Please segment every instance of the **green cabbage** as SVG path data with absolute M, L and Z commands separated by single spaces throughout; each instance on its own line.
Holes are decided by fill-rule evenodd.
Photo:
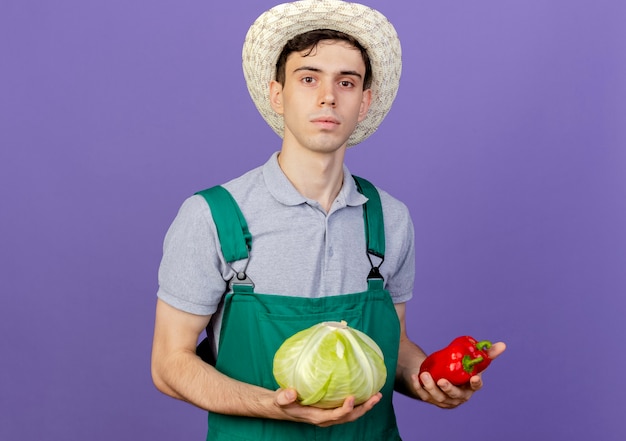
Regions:
M 273 363 L 273 374 L 281 388 L 292 388 L 296 390 L 301 404 L 324 408 L 332 408 L 341 406 L 346 398 L 351 395 L 355 397 L 355 404 L 361 404 L 381 389 L 385 382 L 387 374 L 382 351 L 372 339 L 361 331 L 348 327 L 346 321 L 321 323 L 299 332 L 287 339 L 276 352 Z

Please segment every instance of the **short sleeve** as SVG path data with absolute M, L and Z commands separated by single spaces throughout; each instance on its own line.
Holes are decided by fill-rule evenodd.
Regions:
M 415 261 L 414 226 L 407 206 L 384 192 L 380 190 L 385 222 L 385 234 L 387 243 L 385 261 L 381 267 L 381 271 L 385 277 L 386 287 L 390 294 L 394 303 L 403 303 L 412 299 L 415 279 Z
M 226 269 L 218 243 L 217 235 L 208 204 L 201 196 L 192 196 L 184 202 L 166 234 L 163 246 L 163 256 L 160 264 L 158 277 L 159 283 L 157 297 L 175 308 L 194 314 L 203 315 L 214 314 L 226 289 L 227 284 L 223 275 Z

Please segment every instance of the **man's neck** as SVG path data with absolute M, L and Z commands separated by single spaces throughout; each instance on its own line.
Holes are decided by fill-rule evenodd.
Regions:
M 320 153 L 308 151 L 295 153 L 283 148 L 278 157 L 278 161 L 282 170 L 293 185 L 304 197 L 317 201 L 324 209 L 328 213 L 340 191 L 343 184 L 343 163 L 345 147 L 332 153 Z

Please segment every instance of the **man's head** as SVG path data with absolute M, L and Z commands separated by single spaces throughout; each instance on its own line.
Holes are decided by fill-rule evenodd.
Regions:
M 289 55 L 295 52 L 305 52 L 305 56 L 312 54 L 315 50 L 320 41 L 330 40 L 335 41 L 343 41 L 360 51 L 366 69 L 363 81 L 363 90 L 371 88 L 372 70 L 370 60 L 367 52 L 356 38 L 343 32 L 329 29 L 317 29 L 300 34 L 288 41 L 285 45 L 277 60 L 276 67 L 275 80 L 284 86 L 285 80 L 285 66 Z
M 313 46 L 297 52 L 291 52 L 286 58 L 283 73 L 283 83 L 272 81 L 269 88 L 270 103 L 277 114 L 282 115 L 284 124 L 283 143 L 283 150 L 307 150 L 319 153 L 339 153 L 346 145 L 359 123 L 366 118 L 371 102 L 371 90 L 364 87 L 366 68 L 362 53 L 349 42 L 343 39 L 322 39 Z
M 390 109 L 397 92 L 401 70 L 401 46 L 394 27 L 381 13 L 364 5 L 337 0 L 304 0 L 279 5 L 263 13 L 253 24 L 247 33 L 242 53 L 244 75 L 252 99 L 260 113 L 273 130 L 282 137 L 284 133 L 284 121 L 282 115 L 275 112 L 270 102 L 269 84 L 274 80 L 283 81 L 284 66 L 291 53 L 311 50 L 312 56 L 320 41 L 329 40 L 344 42 L 361 51 L 366 68 L 367 79 L 363 87 L 371 89 L 371 103 L 367 115 L 358 124 L 347 142 L 348 146 L 356 145 L 371 135 L 378 127 Z M 332 39 L 326 33 L 331 31 Z

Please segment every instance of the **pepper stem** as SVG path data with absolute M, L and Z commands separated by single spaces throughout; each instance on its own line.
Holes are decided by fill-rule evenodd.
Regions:
M 462 360 L 462 362 L 463 368 L 466 373 L 471 374 L 474 368 L 474 366 L 482 362 L 485 359 L 481 356 L 479 356 L 473 359 L 468 355 L 465 355 Z
M 484 341 L 481 341 L 476 344 L 476 348 L 479 350 L 483 350 L 488 349 L 492 346 L 492 343 L 491 342 L 487 340 L 482 340 Z

